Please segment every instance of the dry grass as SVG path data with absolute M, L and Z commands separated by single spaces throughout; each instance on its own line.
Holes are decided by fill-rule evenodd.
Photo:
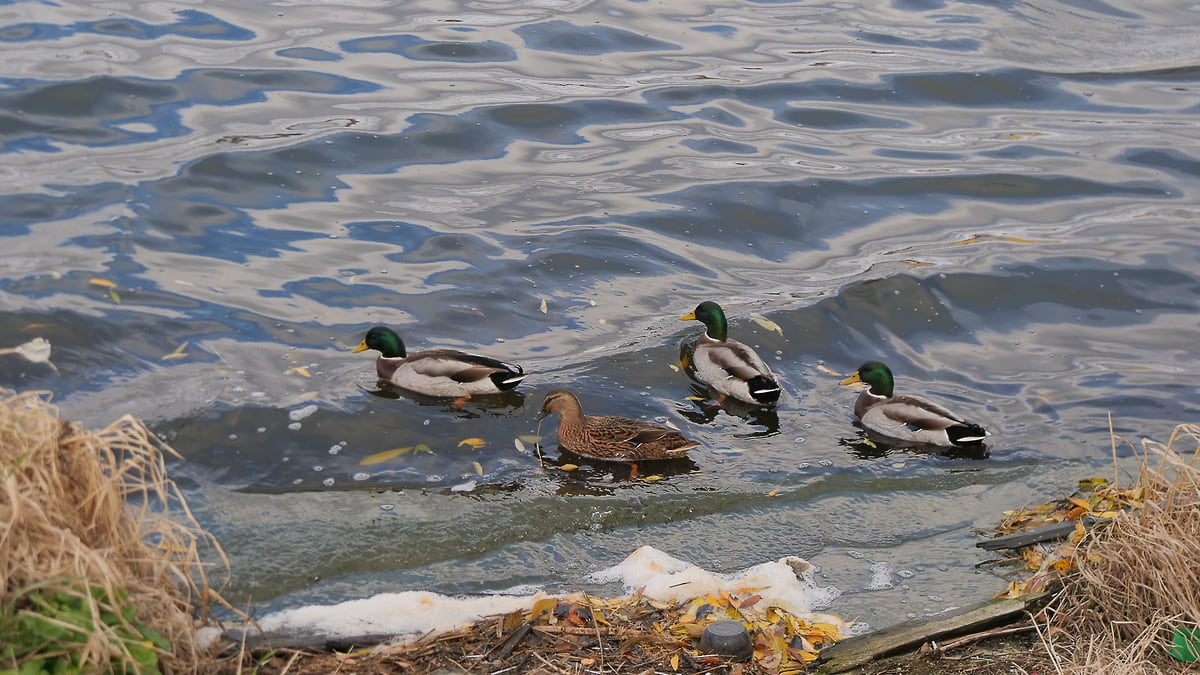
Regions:
M 221 555 L 218 544 L 198 526 L 177 487 L 166 475 L 162 451 L 171 452 L 128 414 L 97 432 L 60 420 L 47 394 L 0 391 L 0 577 L 4 582 L 0 613 L 0 627 L 18 631 L 21 619 L 36 621 L 38 597 L 74 598 L 94 628 L 76 649 L 82 671 L 139 670 L 132 650 L 145 649 L 127 638 L 141 626 L 161 635 L 169 646 L 154 646 L 159 667 L 168 672 L 197 672 L 207 669 L 207 656 L 196 640 L 196 620 L 208 616 L 209 602 L 220 597 L 210 592 L 200 554 L 202 547 Z M 11 661 L 0 663 L 0 670 L 19 666 Z
M 1175 629 L 1182 626 L 1200 627 L 1200 427 L 1189 424 L 1178 426 L 1166 445 L 1144 440 L 1141 451 L 1129 444 L 1142 460 L 1134 485 L 1143 491 L 1144 507 L 1119 514 L 1107 527 L 1093 529 L 1079 546 L 1078 571 L 1066 578 L 1066 585 L 1047 609 L 1048 623 L 1042 627 L 1043 640 L 1059 673 L 1139 673 L 1182 672 L 1190 665 L 1172 659 L 1167 653 Z

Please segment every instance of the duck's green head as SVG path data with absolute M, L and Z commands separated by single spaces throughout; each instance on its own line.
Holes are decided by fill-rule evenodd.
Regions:
M 721 307 L 717 303 L 709 301 L 703 301 L 693 311 L 680 317 L 681 320 L 698 320 L 705 325 L 707 334 L 710 338 L 724 341 L 727 337 L 727 323 L 725 315 Z
M 355 353 L 370 349 L 379 351 L 385 358 L 402 358 L 406 356 L 406 349 L 399 336 L 392 329 L 382 326 L 377 326 L 370 329 L 366 334 L 363 340 L 353 351 Z
M 862 382 L 868 384 L 870 393 L 876 396 L 889 398 L 893 395 L 894 387 L 894 380 L 892 372 L 885 364 L 877 361 L 869 361 L 860 366 L 855 373 L 841 381 L 842 386 Z

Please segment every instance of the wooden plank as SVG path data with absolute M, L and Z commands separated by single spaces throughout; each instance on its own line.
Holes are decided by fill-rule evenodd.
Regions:
M 930 640 L 938 640 L 979 630 L 1024 618 L 1028 608 L 1039 602 L 1047 595 L 1043 593 L 1024 596 L 1014 599 L 1000 598 L 991 600 L 950 613 L 918 621 L 906 622 L 878 631 L 844 640 L 821 652 L 818 673 L 828 675 L 845 672 L 864 665 L 875 659 L 880 658 L 902 651 L 914 649 Z
M 987 550 L 1015 549 L 1037 543 L 1064 538 L 1075 532 L 1076 526 L 1076 521 L 1065 521 L 1063 522 L 1039 527 L 1032 530 L 994 538 L 976 543 L 977 547 Z

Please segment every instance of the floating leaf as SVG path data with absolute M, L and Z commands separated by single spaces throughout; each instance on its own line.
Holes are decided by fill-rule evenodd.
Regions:
M 832 376 L 837 377 L 843 377 L 842 374 L 829 368 L 822 364 L 817 364 L 817 370 L 823 374 Z
M 539 310 L 541 313 L 546 314 L 548 310 L 546 298 L 542 298 L 540 303 Z
M 654 482 L 659 481 L 664 479 L 664 476 L 660 475 L 649 475 L 647 476 L 640 477 L 640 480 L 647 482 Z
M 413 446 L 393 449 L 376 453 L 363 458 L 359 460 L 359 466 L 367 466 L 382 463 L 400 456 L 412 450 Z
M 702 396 L 688 396 L 684 398 L 686 399 L 684 400 L 694 401 L 703 401 L 707 400 L 707 398 Z
M 308 370 L 304 367 L 299 366 L 290 369 L 284 374 L 293 373 L 298 374 L 304 377 L 308 378 L 312 377 Z
M 185 341 L 171 353 L 162 356 L 160 360 L 166 361 L 182 359 L 187 357 L 188 355 L 185 350 L 190 343 Z
M 418 444 L 413 448 L 414 455 L 424 452 L 430 454 L 434 454 L 430 447 L 425 444 Z
M 678 372 L 680 371 L 680 367 L 678 365 L 674 364 L 668 364 L 668 365 L 673 371 Z
M 469 446 L 473 449 L 477 449 L 486 445 L 486 441 L 480 438 L 474 437 L 461 440 L 457 447 L 461 447 L 465 445 Z
M 121 300 L 115 289 L 110 288 L 108 291 L 110 297 L 115 303 L 120 304 Z
M 573 471 L 579 468 L 579 465 L 568 463 L 559 466 L 559 468 L 563 470 L 568 472 Z
M 7 354 L 17 354 L 32 362 L 39 363 L 45 363 L 58 373 L 57 368 L 49 360 L 51 352 L 51 344 L 47 339 L 40 337 L 36 337 L 14 348 L 0 349 L 0 355 Z
M 112 289 L 117 287 L 116 283 L 100 277 L 94 277 L 89 279 L 89 283 L 93 285 L 100 286 L 106 288 Z
M 767 493 L 768 498 L 769 497 L 773 497 L 779 494 L 779 490 L 780 489 L 776 488 Z
M 783 337 L 783 330 L 777 323 L 766 317 L 761 314 L 752 314 L 751 319 L 760 326 L 768 330 L 776 332 Z
M 514 438 L 514 445 L 518 452 L 525 454 L 527 450 L 524 444 L 520 438 Z
M 541 439 L 540 435 L 534 434 L 525 434 L 517 436 L 517 438 L 522 441 L 529 443 L 538 443 Z
M 477 475 L 482 476 L 484 475 L 483 469 L 481 464 L 477 461 L 473 461 L 472 464 L 475 471 Z

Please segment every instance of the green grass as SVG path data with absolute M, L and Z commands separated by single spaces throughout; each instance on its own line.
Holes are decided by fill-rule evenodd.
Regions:
M 136 622 L 137 607 L 130 602 L 124 590 L 116 589 L 112 600 L 104 588 L 85 589 L 79 584 L 68 584 L 61 581 L 39 584 L 20 593 L 0 611 L 0 675 L 75 675 L 103 670 L 118 673 L 160 674 L 157 649 L 169 650 L 170 646 L 157 632 Z M 84 663 L 81 656 L 89 652 L 84 647 L 93 639 L 105 645 L 109 663 Z

